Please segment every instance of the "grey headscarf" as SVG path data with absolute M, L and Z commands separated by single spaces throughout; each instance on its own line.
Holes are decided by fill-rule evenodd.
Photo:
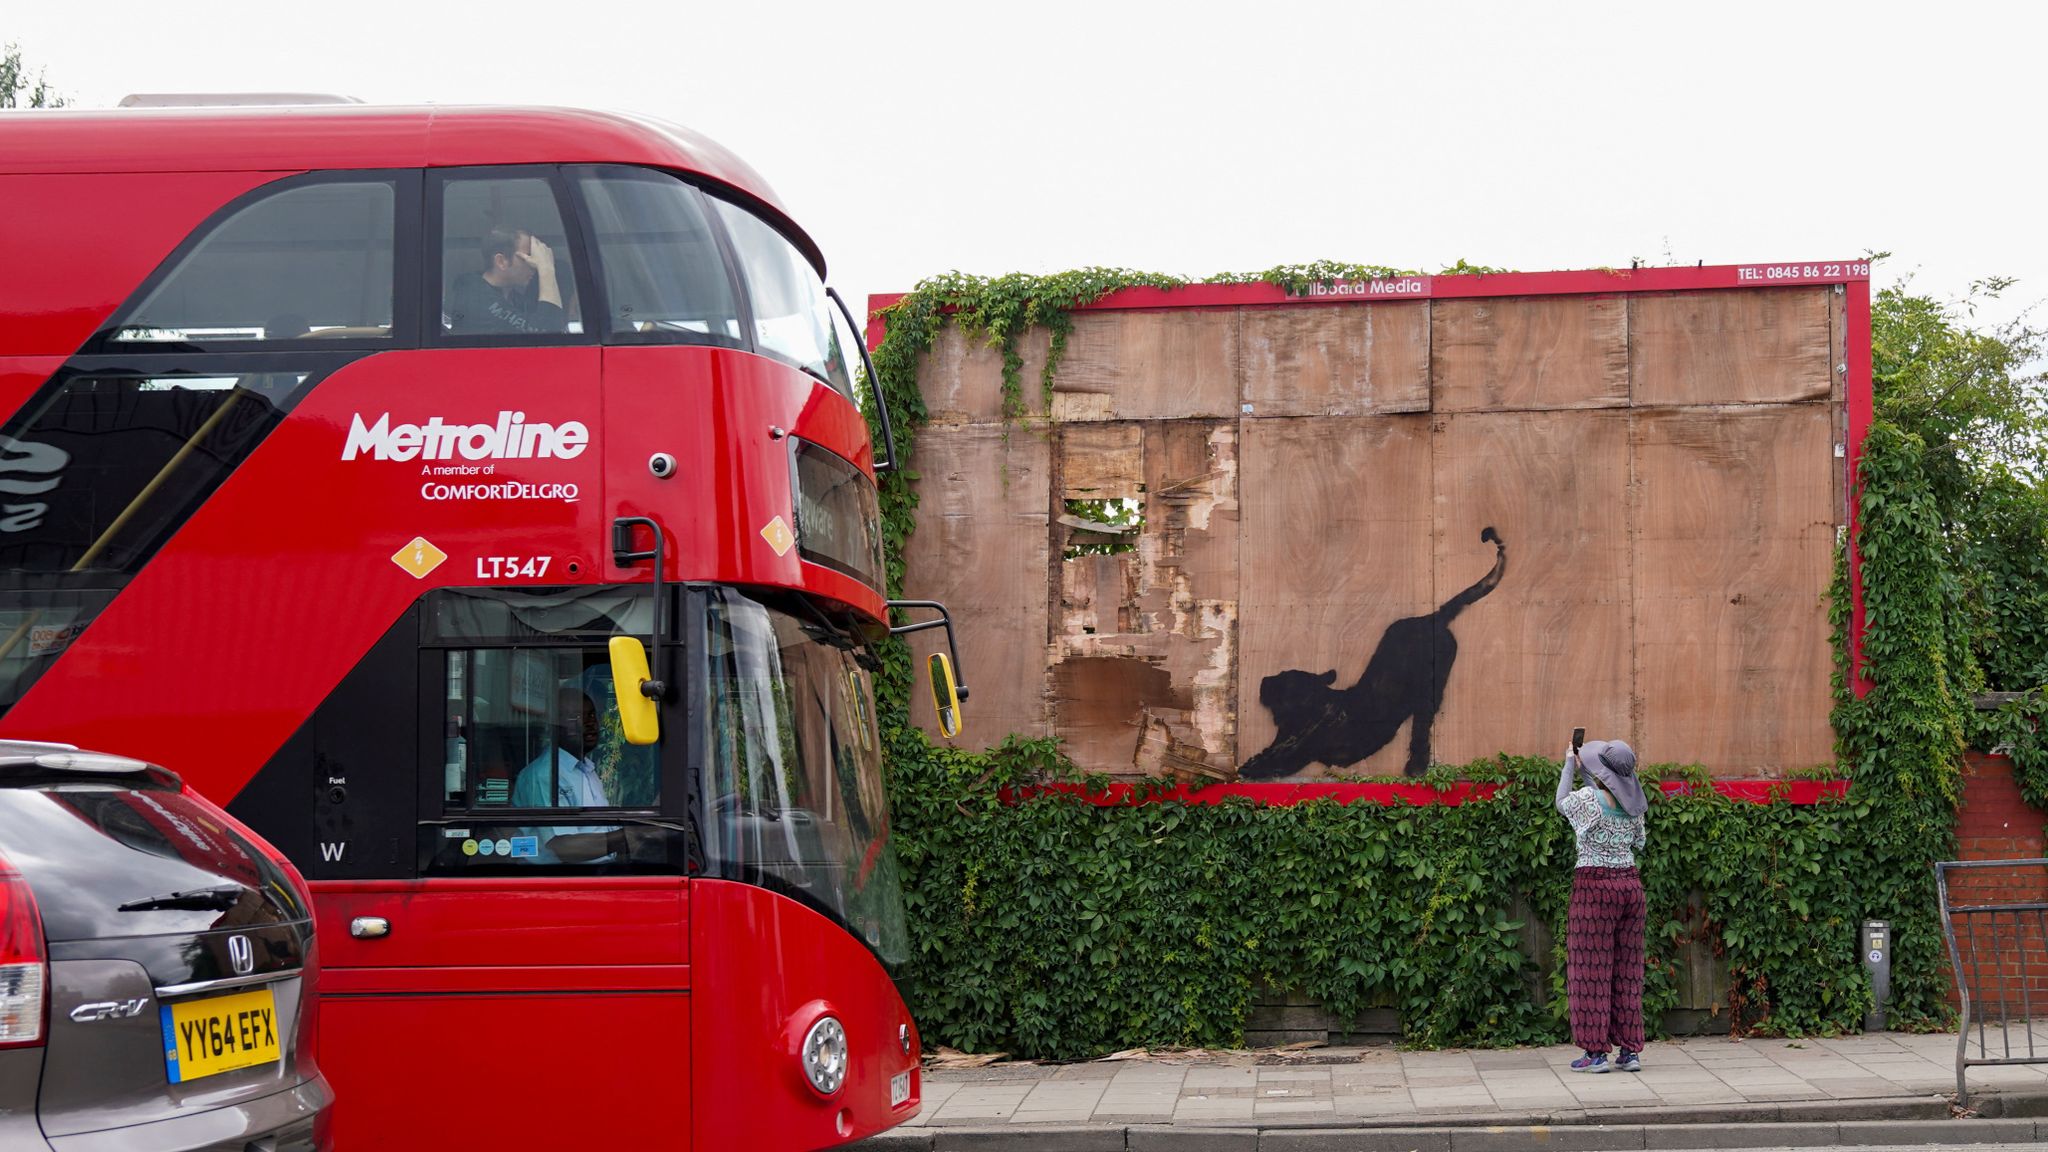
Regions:
M 1634 752 L 1626 743 L 1619 741 L 1589 741 L 1582 746 L 1578 753 L 1581 770 L 1605 788 L 1631 818 L 1643 815 L 1647 808 L 1647 799 L 1636 776 L 1637 761 Z

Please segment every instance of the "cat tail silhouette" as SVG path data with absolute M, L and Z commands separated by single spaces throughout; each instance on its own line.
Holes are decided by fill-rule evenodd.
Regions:
M 1497 553 L 1495 562 L 1489 572 L 1472 585 L 1457 594 L 1443 604 L 1436 615 L 1438 621 L 1442 624 L 1448 624 L 1466 607 L 1484 597 L 1498 586 L 1505 571 L 1505 543 L 1495 529 L 1489 525 L 1481 531 L 1481 541 L 1495 544 Z

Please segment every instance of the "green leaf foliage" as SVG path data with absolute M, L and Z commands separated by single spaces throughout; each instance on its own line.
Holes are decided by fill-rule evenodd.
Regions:
M 1862 858 L 1843 878 L 1858 889 L 1868 916 L 1892 921 L 1894 945 L 1891 1014 L 1907 1022 L 1935 1026 L 1948 1020 L 1948 977 L 1931 862 L 1955 858 L 1955 809 L 1959 799 L 1964 707 L 1950 687 L 1940 522 L 1923 462 L 1924 444 L 1910 433 L 1880 419 L 1866 437 L 1860 474 L 1863 487 L 1857 541 L 1862 555 L 1866 620 L 1863 649 L 1870 691 L 1858 699 L 1851 690 L 1846 668 L 1838 663 L 1835 725 L 1839 756 L 1852 780 L 1851 798 L 1865 814 L 1850 858 Z M 1840 652 L 1848 615 L 1844 568 L 1838 565 L 1834 610 Z
M 1447 807 L 1315 802 L 1271 807 L 1236 798 L 1212 805 L 1172 800 L 1103 808 L 1062 792 L 1005 804 L 996 789 L 1069 774 L 1049 742 L 1012 742 L 985 755 L 934 747 L 914 730 L 892 738 L 891 800 L 916 949 L 907 985 L 923 1034 L 934 1043 L 1043 1059 L 1075 1059 L 1138 1045 L 1239 1045 L 1255 986 L 1296 988 L 1344 1019 L 1376 1006 L 1398 1009 L 1407 1043 L 1424 1046 L 1547 1043 L 1564 1039 L 1564 931 L 1574 848 L 1568 824 L 1553 810 L 1554 762 L 1506 758 L 1467 765 L 1457 777 L 1501 782 L 1493 800 Z M 1747 804 L 1721 797 L 1694 774 L 1678 773 L 1702 786 L 1657 801 L 1642 865 L 1650 909 L 1648 1007 L 1653 1019 L 1677 1003 L 1680 953 L 1703 938 L 1732 965 L 1751 1028 L 1788 1034 L 1853 1029 L 1870 1001 L 1855 951 L 1858 912 L 1840 860 L 1854 824 L 1849 805 Z M 1552 941 L 1541 956 L 1525 951 L 1525 917 L 1545 925 Z
M 64 107 L 67 102 L 58 92 L 49 86 L 40 70 L 31 77 L 23 59 L 19 45 L 9 42 L 0 51 L 0 109 L 27 108 L 31 109 Z

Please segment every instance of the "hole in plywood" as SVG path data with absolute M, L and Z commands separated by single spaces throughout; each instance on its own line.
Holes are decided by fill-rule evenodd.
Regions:
M 1144 526 L 1144 503 L 1141 496 L 1098 499 L 1066 499 L 1059 523 L 1068 530 L 1062 559 L 1069 560 L 1092 556 L 1112 555 L 1134 551 Z

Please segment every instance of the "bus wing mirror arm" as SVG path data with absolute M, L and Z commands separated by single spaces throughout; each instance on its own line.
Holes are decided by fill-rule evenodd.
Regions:
M 939 627 L 945 628 L 952 664 L 962 678 L 957 681 L 957 696 L 963 701 L 969 698 L 969 689 L 964 680 L 964 670 L 958 650 L 953 624 L 948 611 L 942 603 L 928 600 L 892 600 L 886 602 L 886 608 L 893 610 L 925 609 L 938 612 L 938 619 L 890 627 L 890 635 L 902 635 Z
M 650 677 L 642 681 L 640 687 L 643 695 L 658 702 L 662 700 L 666 692 L 661 655 L 664 631 L 663 606 L 665 597 L 664 574 L 665 537 L 661 527 L 655 520 L 643 517 L 620 517 L 613 521 L 613 563 L 622 568 L 646 560 L 653 560 L 653 603 L 651 643 L 649 647 Z M 634 550 L 633 545 L 634 526 L 645 526 L 653 535 L 653 548 L 649 550 Z
M 828 287 L 826 291 L 845 319 L 858 347 L 868 383 L 868 391 L 880 421 L 886 449 L 886 458 L 876 460 L 873 470 L 878 474 L 897 470 L 897 459 L 890 414 L 874 364 L 868 350 L 863 329 L 855 323 L 852 311 L 835 289 Z

